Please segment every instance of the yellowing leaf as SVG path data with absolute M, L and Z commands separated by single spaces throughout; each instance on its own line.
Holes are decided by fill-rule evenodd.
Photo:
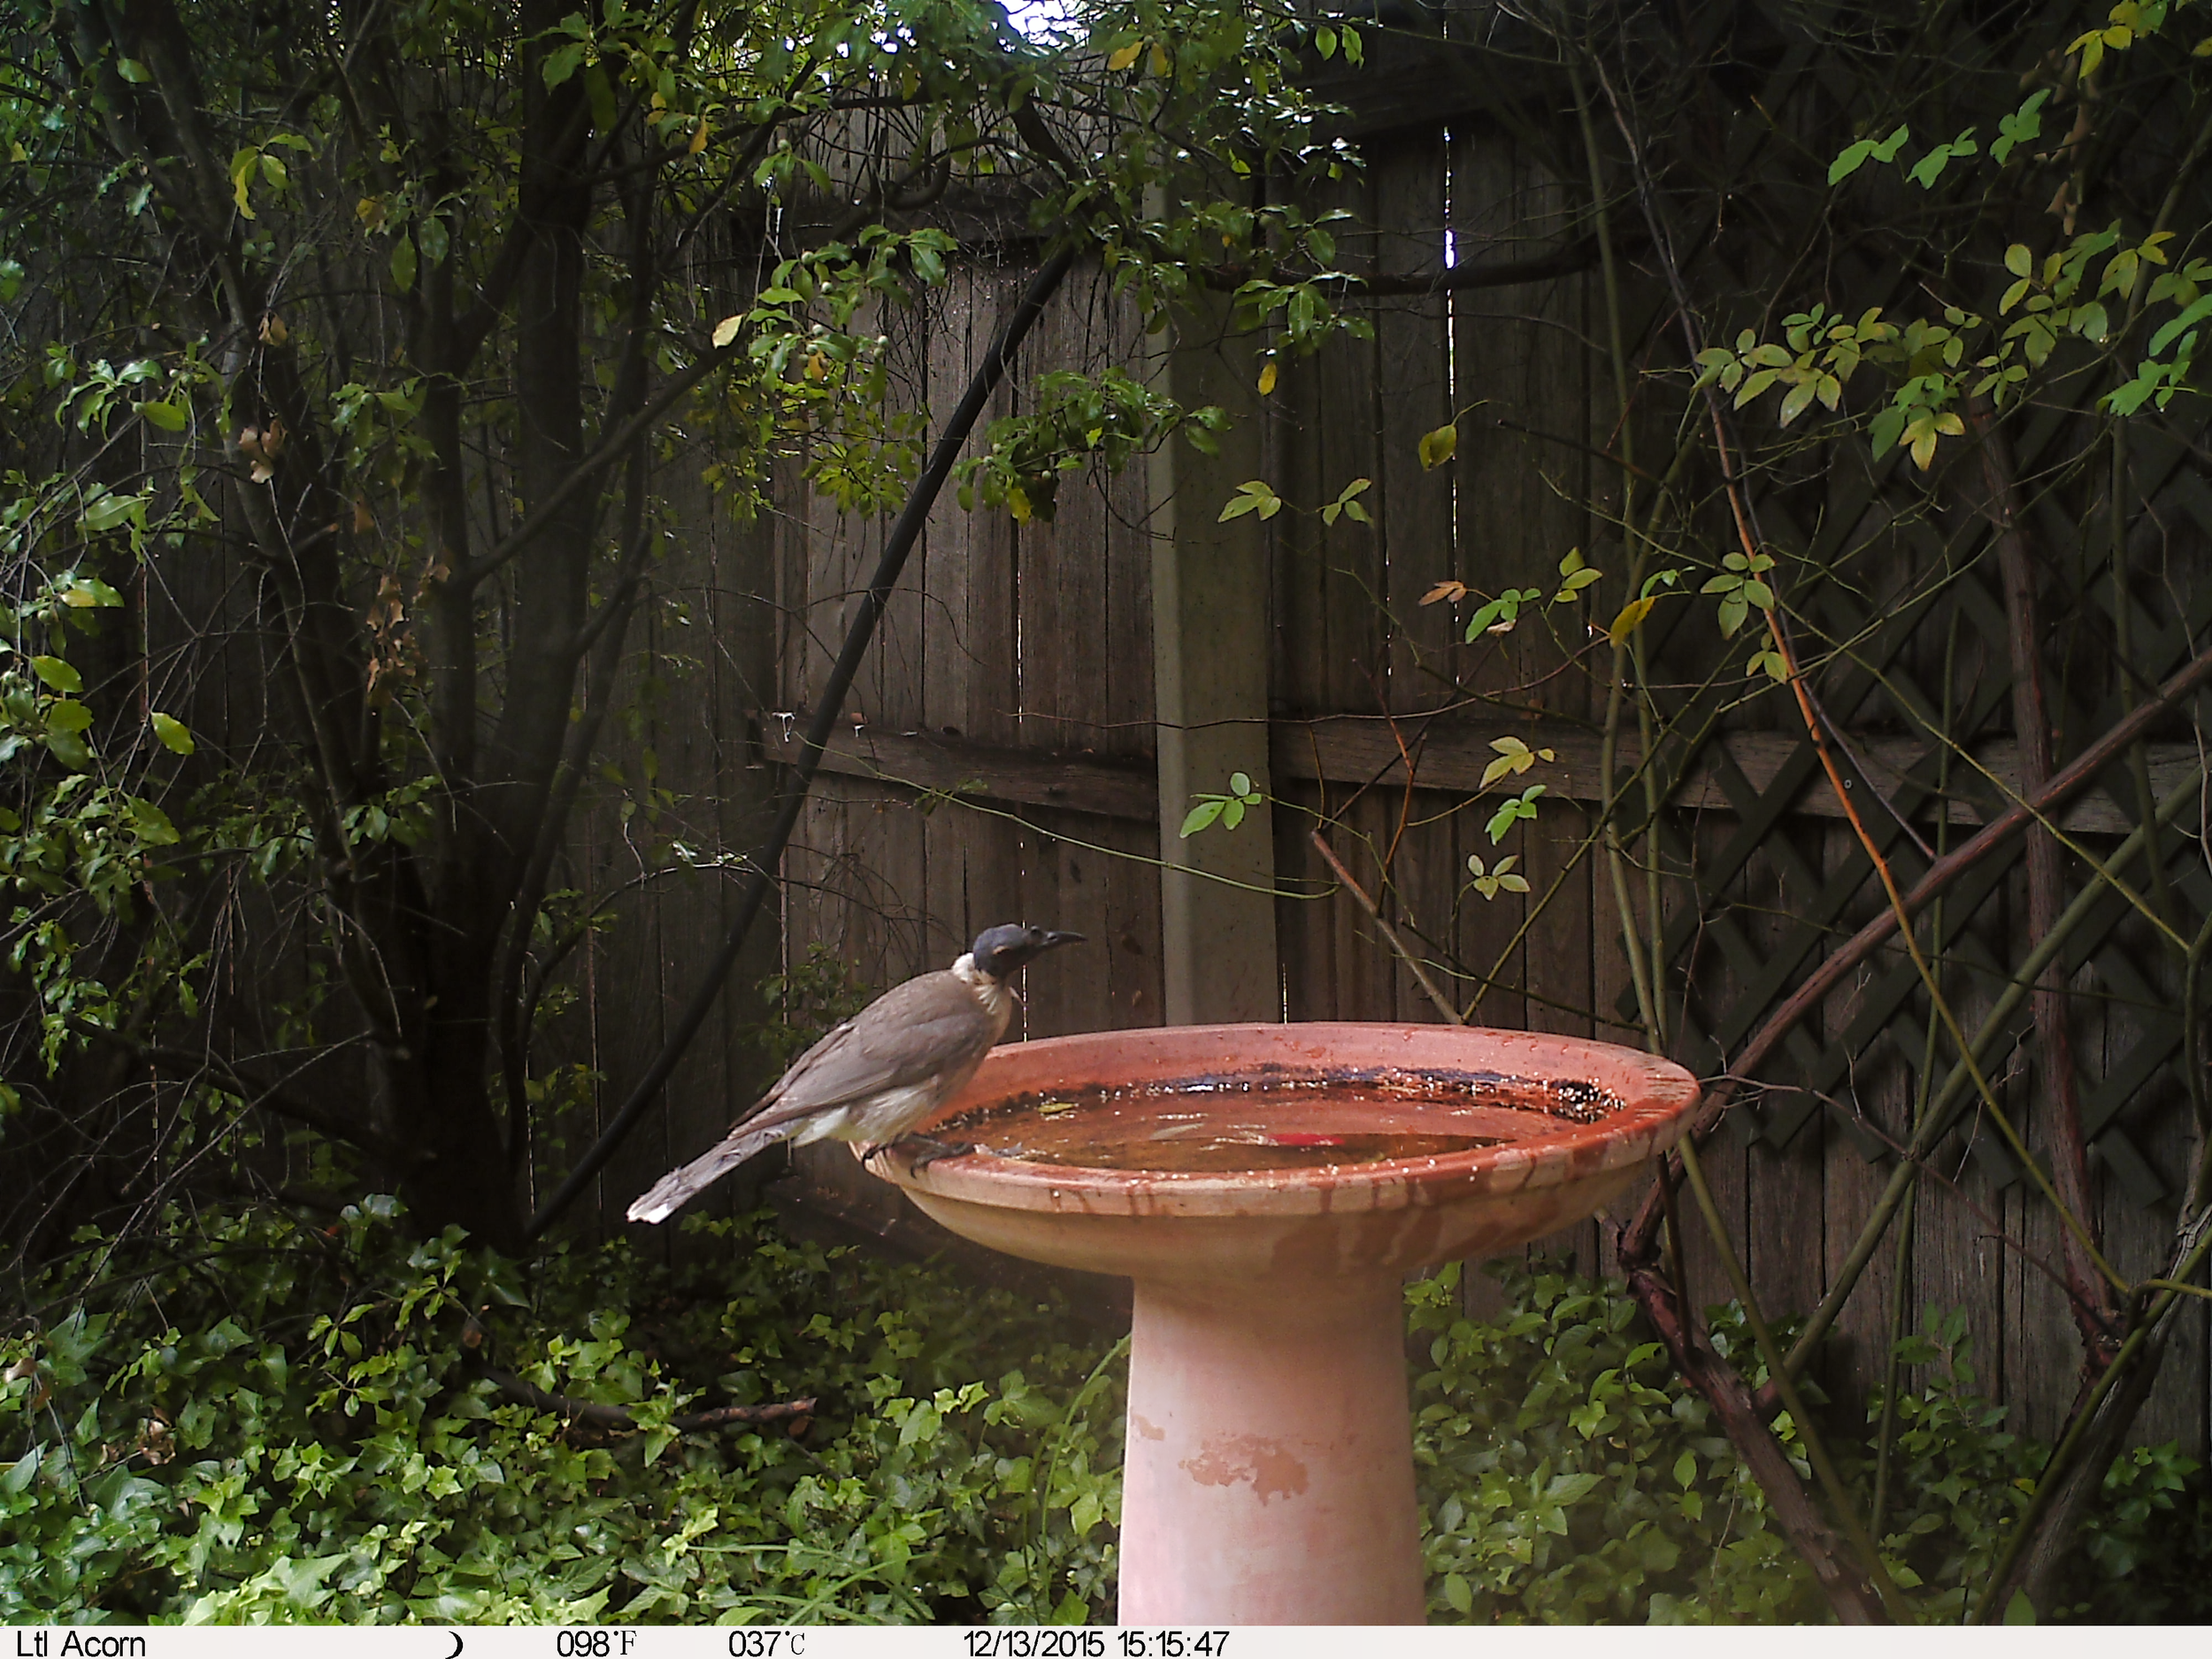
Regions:
M 1139 42 L 1124 46 L 1109 56 L 1108 65 L 1110 72 L 1125 70 L 1136 62 L 1142 54 L 1148 42 Z
M 713 347 L 718 349 L 728 346 L 742 329 L 745 319 L 741 315 L 733 315 L 721 320 L 715 327 L 711 338 Z
M 1636 630 L 1655 607 L 1657 595 L 1634 599 L 1624 606 L 1608 629 L 1609 639 L 1615 647 L 1624 647 Z
M 1170 57 L 1163 45 L 1156 42 L 1151 44 L 1150 65 L 1155 75 L 1165 76 L 1170 73 L 1171 65 Z
M 1271 518 L 1281 510 L 1282 501 L 1264 480 L 1254 480 L 1243 483 L 1225 504 L 1218 516 L 1217 522 L 1226 522 L 1256 511 L 1263 519 Z
M 375 196 L 364 196 L 357 202 L 356 209 L 357 216 L 365 229 L 371 232 L 380 230 L 387 224 L 388 211 L 382 198 Z
M 1455 423 L 1440 427 L 1425 434 L 1418 442 L 1418 455 L 1424 470 L 1430 470 L 1451 459 L 1455 453 L 1457 437 Z
M 248 196 L 249 180 L 261 159 L 260 151 L 251 149 L 242 149 L 234 156 L 231 169 L 235 206 L 242 217 L 251 219 L 256 217 Z
M 1257 380 L 1258 394 L 1263 396 L 1271 395 L 1278 383 L 1278 364 L 1271 358 L 1263 365 Z
M 700 154 L 705 148 L 710 139 L 710 124 L 702 118 L 687 145 L 687 153 L 694 156 Z

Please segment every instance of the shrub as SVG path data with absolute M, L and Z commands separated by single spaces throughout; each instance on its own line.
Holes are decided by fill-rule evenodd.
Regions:
M 514 1264 L 446 1237 L 410 1241 L 383 1202 L 349 1210 L 326 1233 L 268 1214 L 222 1218 L 199 1248 L 108 1279 L 129 1293 L 1 1346 L 0 1620 L 403 1621 L 1081 1619 L 1110 1605 L 1120 1416 L 1115 1370 L 1063 1310 L 779 1236 L 768 1217 L 700 1225 L 718 1259 L 671 1275 L 621 1247 L 553 1251 L 526 1283 Z M 687 1402 L 676 1374 L 709 1379 L 710 1405 L 818 1395 L 821 1412 L 801 1439 L 781 1429 L 679 1434 L 667 1421 Z M 530 1384 L 575 1398 L 637 1405 L 638 1432 L 595 1434 L 504 1397 L 485 1372 L 485 1349 Z
M 783 1237 L 768 1216 L 693 1224 L 695 1261 L 672 1271 L 619 1245 L 554 1249 L 528 1272 L 458 1238 L 410 1239 L 389 1201 L 372 1202 L 321 1230 L 274 1213 L 203 1214 L 127 1245 L 85 1236 L 63 1315 L 0 1341 L 0 1621 L 1076 1621 L 1112 1613 L 1125 1351 L 1062 1306 Z M 1509 1305 L 1489 1322 L 1462 1314 L 1456 1267 L 1410 1286 L 1416 1447 L 1433 1616 L 1475 1622 L 1823 1620 L 1827 1609 L 1703 1405 L 1673 1379 L 1619 1288 L 1539 1266 L 1498 1269 Z M 1956 1617 L 2042 1457 L 1974 1393 L 1961 1318 L 1934 1319 L 1903 1354 L 1921 1380 L 1898 1401 L 1886 1541 L 1893 1570 L 1935 1616 Z M 2211 1615 L 2212 1492 L 2172 1447 L 2133 1450 L 2114 1465 L 2063 1617 L 2183 1619 Z M 810 1397 L 820 1402 L 805 1427 L 684 1432 L 685 1409 Z M 597 1431 L 516 1401 L 495 1370 L 563 1396 L 634 1407 L 634 1429 Z M 1749 1351 L 1731 1310 L 1715 1310 L 1717 1347 Z M 1870 1459 L 1839 1443 L 1863 1504 Z
M 1509 1306 L 1489 1323 L 1462 1316 L 1456 1266 L 1409 1288 L 1412 1328 L 1432 1367 L 1415 1379 L 1416 1458 L 1425 1509 L 1432 1617 L 1479 1621 L 1770 1622 L 1830 1617 L 1809 1570 L 1770 1523 L 1763 1495 L 1699 1400 L 1673 1374 L 1658 1343 L 1641 1340 L 1635 1307 L 1618 1285 L 1576 1278 L 1541 1264 L 1493 1263 Z M 1962 1315 L 1929 1310 L 1924 1332 L 1901 1345 L 1900 1358 L 1921 1380 L 1899 1394 L 1883 1545 L 1889 1569 L 1928 1620 L 1956 1622 L 1992 1568 L 2004 1529 L 2024 1504 L 2048 1448 L 2002 1430 L 2006 1409 L 1977 1394 Z M 2084 1535 L 2061 1618 L 2136 1622 L 2212 1619 L 2212 1584 L 2201 1569 L 2212 1542 L 2212 1485 L 2170 1445 L 2134 1448 L 2116 1460 Z M 1833 1420 L 1823 1425 L 1862 1515 L 1870 1512 L 1876 1399 L 1863 1439 Z M 1709 1310 L 1715 1347 L 1757 1385 L 1766 1379 L 1737 1308 Z M 1777 1425 L 1801 1477 L 1810 1479 L 1786 1416 Z

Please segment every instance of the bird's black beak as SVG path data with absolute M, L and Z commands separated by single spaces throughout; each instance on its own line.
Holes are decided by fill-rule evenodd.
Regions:
M 1013 951 L 1002 953 L 1001 958 L 1008 971 L 1031 964 L 1046 952 L 1059 946 L 1085 942 L 1085 936 L 1073 933 L 1032 928 L 1027 931 L 1027 936 Z
M 978 970 L 1002 980 L 1048 950 L 1062 945 L 1084 942 L 1084 935 L 1070 932 L 1060 932 L 1015 924 L 1006 924 L 988 929 L 978 935 L 972 955 Z

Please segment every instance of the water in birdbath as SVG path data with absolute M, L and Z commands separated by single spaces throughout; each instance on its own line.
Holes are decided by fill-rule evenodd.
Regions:
M 1330 1077 L 1267 1073 L 1029 1094 L 1001 1101 L 932 1126 L 933 1139 L 967 1142 L 996 1157 L 1072 1167 L 1193 1175 L 1333 1167 L 1439 1157 L 1556 1133 L 1566 1125 L 1593 1123 L 1621 1107 L 1618 1096 L 1592 1084 L 1481 1073 L 1443 1073 L 1392 1070 Z

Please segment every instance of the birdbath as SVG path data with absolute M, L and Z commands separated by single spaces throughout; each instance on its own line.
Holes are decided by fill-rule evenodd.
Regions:
M 1401 1284 L 1409 1271 L 1515 1248 L 1590 1215 L 1624 1188 L 1680 1134 L 1699 1091 L 1681 1067 L 1632 1049 L 1536 1033 L 1442 1026 L 1318 1023 L 1156 1028 L 1090 1033 L 999 1047 L 970 1084 L 918 1127 L 936 1139 L 978 1148 L 916 1168 L 895 1152 L 868 1164 L 952 1232 L 1016 1256 L 1134 1280 L 1119 1579 L 1121 1620 L 1133 1624 L 1421 1623 L 1425 1605 L 1410 1445 Z

